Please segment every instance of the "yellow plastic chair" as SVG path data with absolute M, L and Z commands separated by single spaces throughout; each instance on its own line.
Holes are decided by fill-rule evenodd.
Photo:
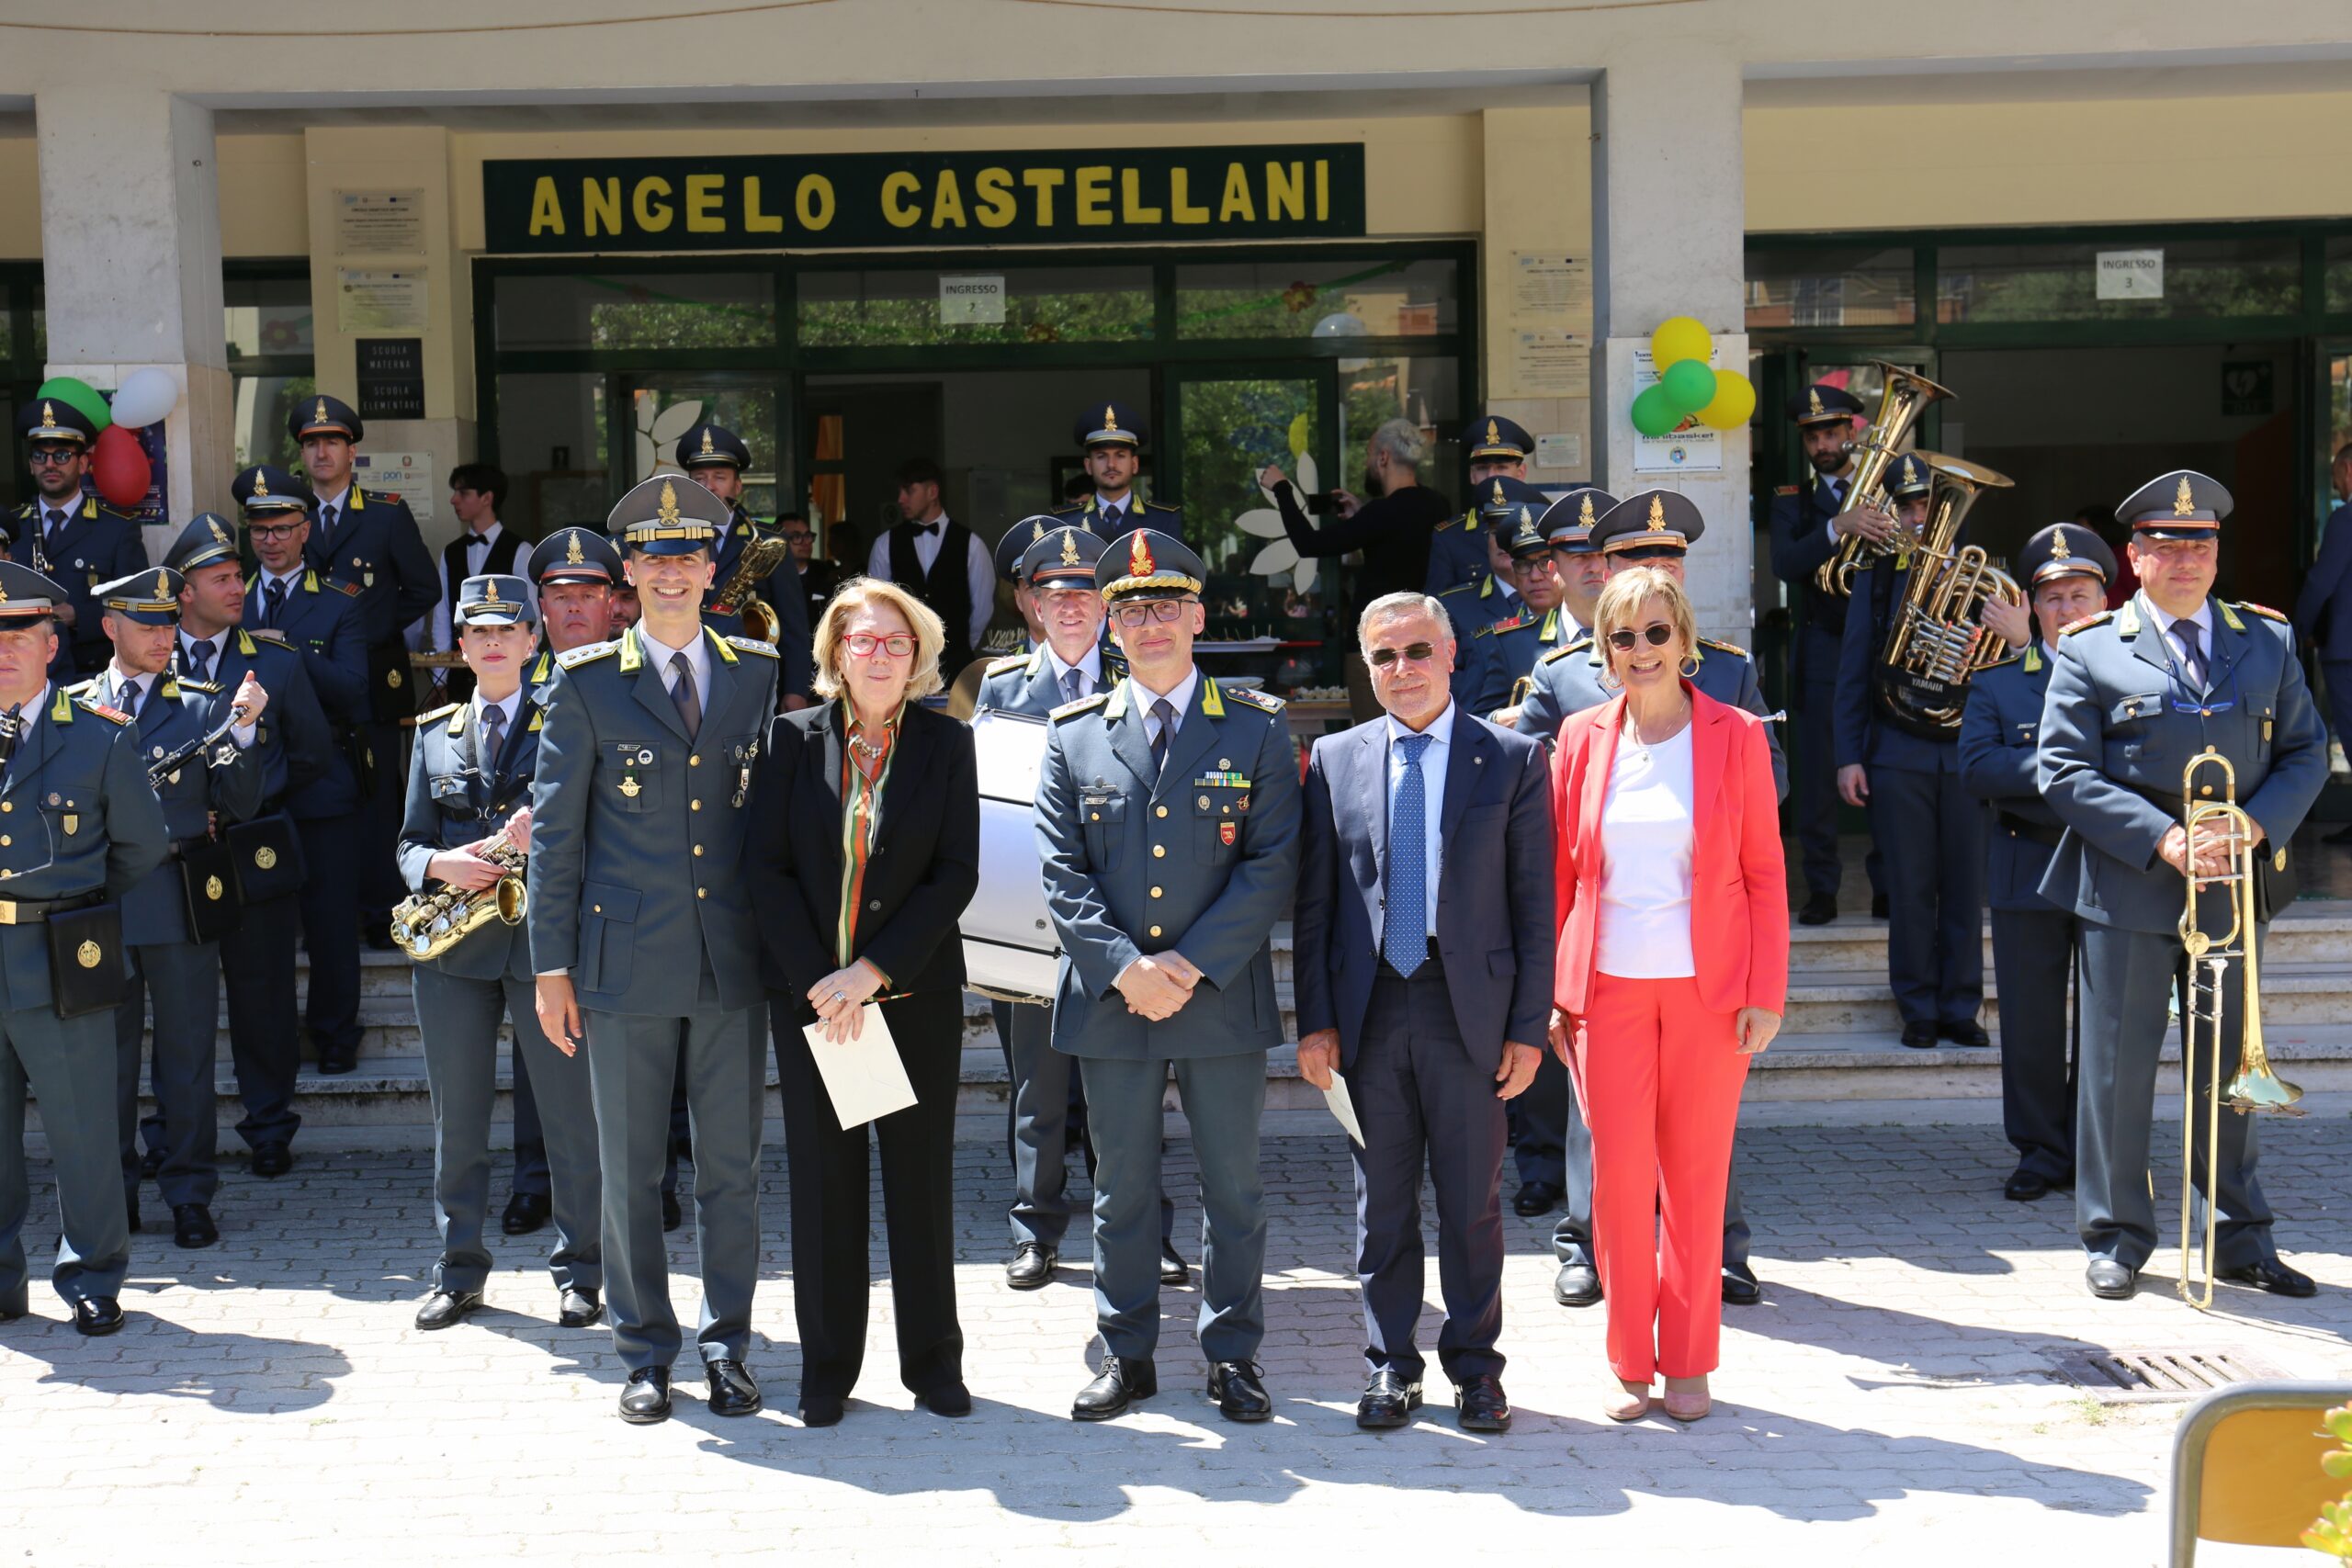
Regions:
M 2234 1385 L 2206 1395 L 2190 1407 L 2177 1428 L 2172 1469 L 2171 1562 L 2177 1568 L 2192 1565 L 2199 1540 L 2248 1546 L 2296 1547 L 2324 1505 L 2345 1495 L 2346 1484 L 2324 1475 L 2319 1459 L 2337 1443 L 2321 1428 L 2320 1416 L 2326 1409 L 2352 1402 L 2352 1383 L 2273 1381 Z

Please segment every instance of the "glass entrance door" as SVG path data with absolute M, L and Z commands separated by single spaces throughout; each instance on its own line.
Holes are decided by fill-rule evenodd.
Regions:
M 786 498 L 783 476 L 792 472 L 786 434 L 784 378 L 768 373 L 664 371 L 649 373 L 617 372 L 610 376 L 603 412 L 607 422 L 606 450 L 616 456 L 620 491 L 664 468 L 684 466 L 678 444 L 686 431 L 713 423 L 739 435 L 751 454 L 741 504 L 763 521 L 797 506 Z

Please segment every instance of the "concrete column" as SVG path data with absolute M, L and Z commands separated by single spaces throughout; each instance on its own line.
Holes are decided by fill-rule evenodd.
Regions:
M 212 112 L 162 91 L 76 84 L 35 96 L 49 375 L 74 376 L 107 390 L 141 367 L 161 367 L 183 384 L 183 397 L 166 423 L 166 497 L 172 520 L 227 505 L 232 457 L 232 412 L 223 317 L 221 250 Z M 151 558 L 160 558 L 173 530 L 152 526 L 147 541 Z
M 1752 642 L 1754 539 L 1749 518 L 1749 434 L 1745 428 L 1720 436 L 1720 466 L 1708 471 L 1635 472 L 1635 435 L 1627 415 L 1635 389 L 1635 356 L 1659 321 L 1675 315 L 1693 315 L 1713 333 L 1717 368 L 1747 372 L 1747 343 L 1744 329 L 1742 76 L 1737 55 L 1730 42 L 1679 30 L 1634 39 L 1611 55 L 1592 96 L 1596 335 L 1594 444 L 1600 459 L 1596 479 L 1615 495 L 1658 486 L 1680 491 L 1700 505 L 1708 531 L 1689 559 L 1688 581 L 1702 630 L 1747 646 Z

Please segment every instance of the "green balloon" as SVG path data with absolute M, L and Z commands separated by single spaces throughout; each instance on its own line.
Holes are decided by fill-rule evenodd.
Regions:
M 1711 403 L 1715 394 L 1716 373 L 1701 360 L 1690 359 L 1678 362 L 1664 372 L 1657 387 L 1668 402 L 1680 414 L 1692 413 Z
M 107 402 L 93 387 L 76 378 L 60 377 L 45 381 L 36 392 L 37 399 L 51 399 L 69 404 L 89 419 L 96 430 L 103 431 L 112 423 Z
M 1645 436 L 1660 436 L 1671 432 L 1682 420 L 1684 412 L 1671 406 L 1662 383 L 1644 389 L 1634 400 L 1629 411 L 1631 422 L 1637 432 Z

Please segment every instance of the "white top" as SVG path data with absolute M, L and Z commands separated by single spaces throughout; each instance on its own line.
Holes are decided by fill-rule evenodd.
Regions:
M 1595 953 L 1596 972 L 1622 978 L 1654 979 L 1695 976 L 1690 928 L 1694 834 L 1693 761 L 1690 725 L 1673 738 L 1645 748 L 1630 731 L 1619 735 L 1600 818 L 1603 866 Z
M 1434 939 L 1442 861 L 1440 828 L 1452 730 L 1454 723 L 1453 702 L 1421 733 L 1430 743 L 1421 750 L 1419 761 L 1424 790 L 1423 839 L 1425 854 L 1424 892 L 1428 933 Z M 1405 774 L 1405 753 L 1399 743 L 1416 733 L 1391 716 L 1386 719 L 1388 841 L 1392 847 L 1397 840 L 1396 800 Z
M 968 642 L 976 648 L 981 644 L 994 612 L 996 574 L 990 551 L 976 532 L 968 536 L 967 570 L 971 605 Z M 944 545 L 949 519 L 944 511 L 932 521 L 931 532 L 918 535 L 912 542 L 917 561 L 926 574 L 932 570 Z M 879 581 L 890 581 L 890 531 L 887 529 L 870 548 L 866 575 Z M 902 524 L 899 526 L 931 526 L 927 525 Z

